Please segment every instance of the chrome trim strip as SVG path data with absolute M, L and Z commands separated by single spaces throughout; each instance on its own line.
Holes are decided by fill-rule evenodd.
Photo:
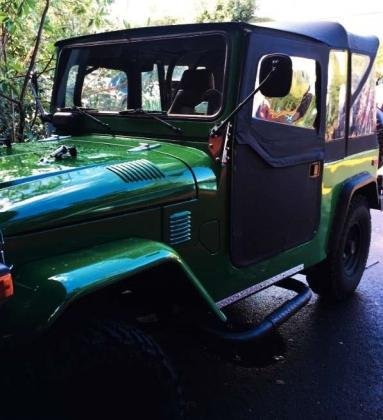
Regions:
M 288 270 L 284 272 L 278 274 L 268 279 L 250 287 L 234 294 L 222 300 L 215 303 L 220 309 L 233 303 L 249 296 L 264 289 L 281 280 L 296 274 L 304 269 L 304 264 L 301 264 Z

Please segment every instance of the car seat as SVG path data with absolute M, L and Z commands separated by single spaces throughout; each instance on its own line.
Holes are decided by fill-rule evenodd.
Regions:
M 209 71 L 205 69 L 196 69 L 194 70 L 185 70 L 182 75 L 179 85 L 179 88 L 169 109 L 169 114 L 184 114 L 191 115 L 195 114 L 195 107 L 202 102 L 207 102 L 207 114 L 216 113 L 211 111 L 220 107 L 221 101 L 221 96 L 220 92 L 214 89 L 214 81 L 213 74 Z

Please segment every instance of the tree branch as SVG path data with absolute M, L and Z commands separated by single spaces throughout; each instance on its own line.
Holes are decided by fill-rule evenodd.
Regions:
M 19 108 L 21 105 L 20 101 L 13 98 L 0 92 L 0 97 L 2 97 L 4 99 L 8 100 L 8 101 L 13 103 L 17 105 Z
M 39 77 L 47 71 L 51 69 L 48 69 L 55 56 L 55 54 L 52 54 L 49 60 L 46 64 L 42 71 L 40 71 L 37 75 L 37 77 Z
M 40 21 L 35 43 L 26 75 L 25 76 L 22 88 L 20 94 L 19 98 L 20 120 L 17 136 L 19 141 L 23 141 L 23 136 L 25 124 L 25 113 L 23 107 L 25 97 L 28 84 L 30 80 L 35 64 L 38 51 L 40 46 L 43 28 L 50 4 L 50 0 L 46 0 L 42 15 Z

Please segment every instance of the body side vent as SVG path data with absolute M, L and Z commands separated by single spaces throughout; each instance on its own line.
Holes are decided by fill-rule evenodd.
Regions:
M 126 182 L 134 182 L 150 180 L 166 178 L 164 174 L 159 168 L 149 161 L 145 159 L 141 159 L 137 160 L 119 164 L 108 166 L 107 169 L 115 173 Z
M 192 233 L 192 226 L 191 211 L 183 211 L 179 212 L 170 215 L 169 220 L 169 241 L 171 245 L 179 244 L 187 241 L 191 239 Z

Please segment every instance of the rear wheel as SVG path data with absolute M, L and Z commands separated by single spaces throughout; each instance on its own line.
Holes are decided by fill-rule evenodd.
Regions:
M 351 202 L 347 218 L 340 233 L 332 236 L 338 239 L 331 243 L 328 256 L 326 260 L 311 270 L 307 275 L 307 280 L 312 290 L 321 296 L 337 300 L 342 300 L 346 298 L 355 291 L 360 281 L 364 271 L 368 257 L 371 235 L 371 219 L 367 199 L 363 196 L 357 195 Z

